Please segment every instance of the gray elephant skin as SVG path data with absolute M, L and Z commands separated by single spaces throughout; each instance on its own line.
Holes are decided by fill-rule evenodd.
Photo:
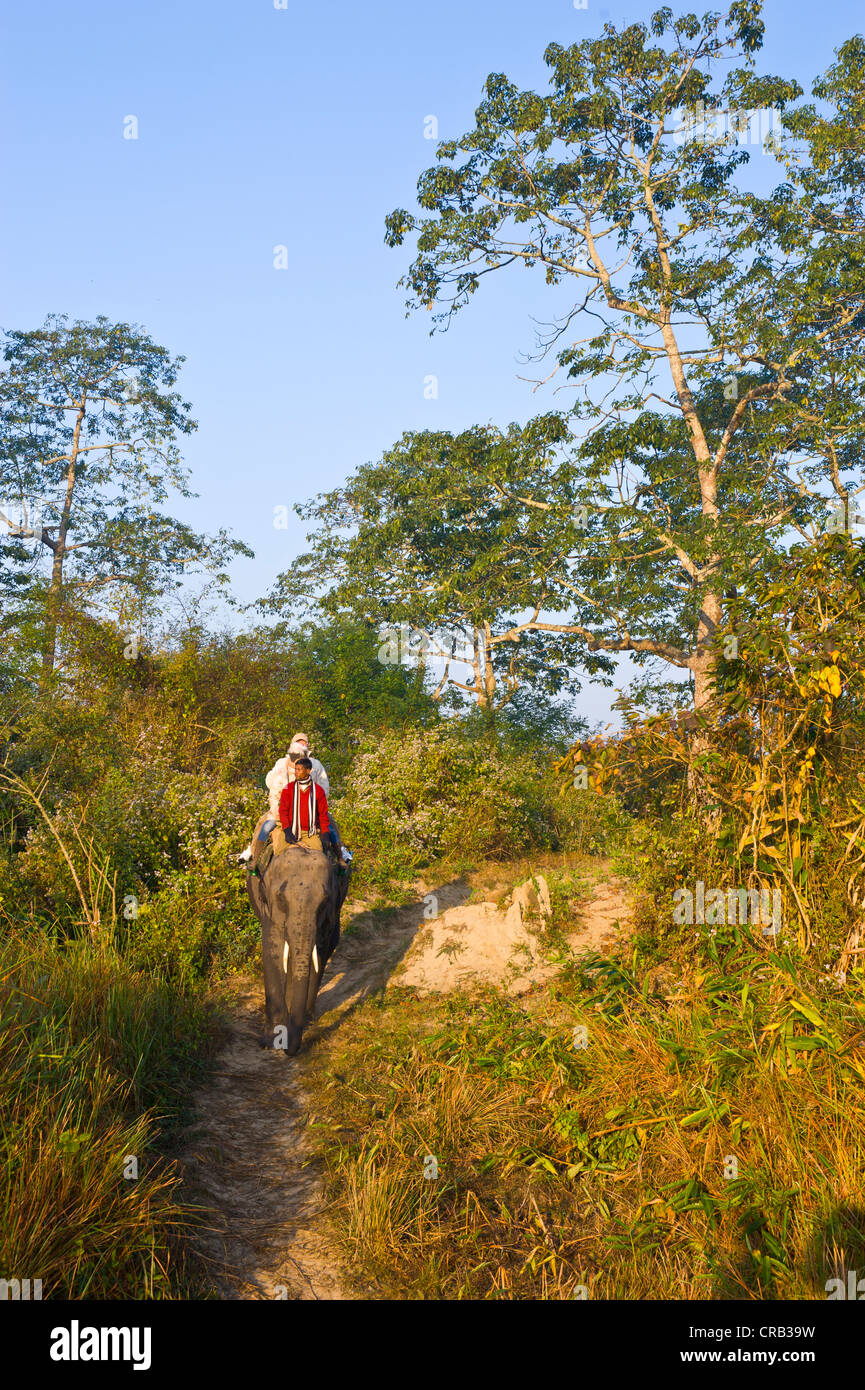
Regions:
M 317 996 L 327 962 L 337 945 L 340 928 L 340 911 L 348 890 L 350 874 L 340 872 L 325 852 L 292 844 L 274 856 L 260 878 L 247 874 L 247 886 L 250 902 L 261 923 L 263 967 L 269 1037 L 261 1042 L 293 1056 L 299 1050 L 305 1024 L 312 1019 Z M 315 946 L 317 967 L 312 957 Z

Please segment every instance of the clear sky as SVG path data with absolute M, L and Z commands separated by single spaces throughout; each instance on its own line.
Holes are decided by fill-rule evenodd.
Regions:
M 475 422 L 508 423 L 565 403 L 549 386 L 533 393 L 519 355 L 533 346 L 533 319 L 549 319 L 550 308 L 541 274 L 504 273 L 491 279 L 446 335 L 431 337 L 425 314 L 407 320 L 397 281 L 410 256 L 383 245 L 384 215 L 396 206 L 412 207 L 417 175 L 434 161 L 434 142 L 424 138 L 425 117 L 435 115 L 440 139 L 470 130 L 486 74 L 502 70 L 522 86 L 545 85 L 544 48 L 599 33 L 604 23 L 646 19 L 658 5 L 637 0 L 591 0 L 578 11 L 571 0 L 317 0 L 186 0 L 19 0 L 2 8 L 2 178 L 6 196 L 0 236 L 3 327 L 34 328 L 51 312 L 139 322 L 160 343 L 188 359 L 180 382 L 200 427 L 185 449 L 199 499 L 174 509 L 205 531 L 228 525 L 257 552 L 233 568 L 234 590 L 246 602 L 262 595 L 303 545 L 304 525 L 293 516 L 288 530 L 274 530 L 274 511 L 335 485 L 360 464 L 376 457 L 406 429 L 462 429 Z M 807 89 L 843 39 L 864 27 L 854 0 L 768 0 L 767 42 L 757 63 L 765 71 L 796 76 Z M 588 697 L 585 711 L 597 718 L 607 707 L 608 694 L 598 691 Z M 274 246 L 288 247 L 288 268 L 274 269 Z M 438 399 L 424 398 L 424 378 L 438 377 Z M 138 139 L 124 139 L 124 120 L 137 117 Z

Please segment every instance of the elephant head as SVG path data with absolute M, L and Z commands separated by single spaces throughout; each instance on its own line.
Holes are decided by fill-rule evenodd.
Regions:
M 268 1030 L 266 1045 L 295 1055 L 300 1047 L 304 1025 L 311 1019 L 326 964 L 339 939 L 339 913 L 348 888 L 348 874 L 339 873 L 325 852 L 294 844 L 276 854 L 259 879 L 248 874 L 247 885 L 251 904 L 262 925 L 262 948 Z

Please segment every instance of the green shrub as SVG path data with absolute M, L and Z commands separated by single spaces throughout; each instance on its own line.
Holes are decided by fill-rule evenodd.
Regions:
M 439 859 L 470 858 L 510 859 L 532 848 L 557 848 L 561 839 L 552 807 L 555 790 L 551 777 L 535 771 L 527 760 L 518 764 L 505 758 L 492 740 L 466 739 L 463 726 L 455 721 L 430 728 L 386 732 L 357 754 L 342 797 L 333 804 L 343 838 L 360 852 L 360 867 L 374 873 L 408 874 Z

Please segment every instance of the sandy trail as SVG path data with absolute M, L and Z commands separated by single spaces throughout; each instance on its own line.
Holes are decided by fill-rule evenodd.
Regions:
M 316 1023 L 306 1030 L 301 1053 L 294 1059 L 258 1048 L 257 1039 L 265 1030 L 263 988 L 259 977 L 240 981 L 228 1038 L 206 1087 L 197 1096 L 195 1119 L 188 1129 L 179 1157 L 184 1168 L 187 1199 L 207 1211 L 193 1243 L 218 1298 L 229 1300 L 283 1299 L 300 1300 L 352 1298 L 328 1222 L 321 1168 L 309 1137 L 310 1097 L 305 1088 L 305 1057 L 338 1026 L 345 1014 L 385 987 L 426 921 L 423 896 L 416 903 L 387 913 L 374 914 L 345 905 L 342 927 L 352 926 L 329 963 L 318 1001 Z M 625 927 L 629 907 L 621 885 L 601 880 L 582 911 L 576 933 L 568 939 L 572 949 L 603 949 L 617 937 L 616 919 Z M 440 912 L 464 904 L 471 890 L 466 879 L 435 888 Z
M 343 1293 L 329 1246 L 319 1227 L 323 1204 L 320 1176 L 312 1162 L 307 1132 L 308 1106 L 301 1079 L 301 1069 L 283 1054 L 263 1051 L 256 1042 L 264 1027 L 263 990 L 258 982 L 245 980 L 231 1024 L 230 1036 L 207 1087 L 198 1095 L 195 1121 L 181 1155 L 189 1199 L 208 1209 L 207 1220 L 195 1244 L 219 1297 L 227 1299 L 340 1299 Z
M 325 1037 L 347 1011 L 384 986 L 424 920 L 424 900 L 379 918 L 346 905 L 342 928 L 352 923 L 352 935 L 342 938 L 328 966 L 317 1004 L 317 1023 L 305 1031 L 302 1052 L 294 1059 L 258 1048 L 257 1038 L 266 1031 L 261 979 L 241 980 L 227 1042 L 219 1056 L 216 1069 L 196 1100 L 196 1114 L 180 1153 L 188 1200 L 208 1210 L 194 1245 L 218 1296 L 225 1299 L 340 1299 L 346 1297 L 327 1223 L 322 1178 L 307 1131 L 311 1108 L 304 1086 L 304 1059 L 315 1042 Z M 460 882 L 437 889 L 443 905 L 457 904 L 469 893 L 467 885 Z

